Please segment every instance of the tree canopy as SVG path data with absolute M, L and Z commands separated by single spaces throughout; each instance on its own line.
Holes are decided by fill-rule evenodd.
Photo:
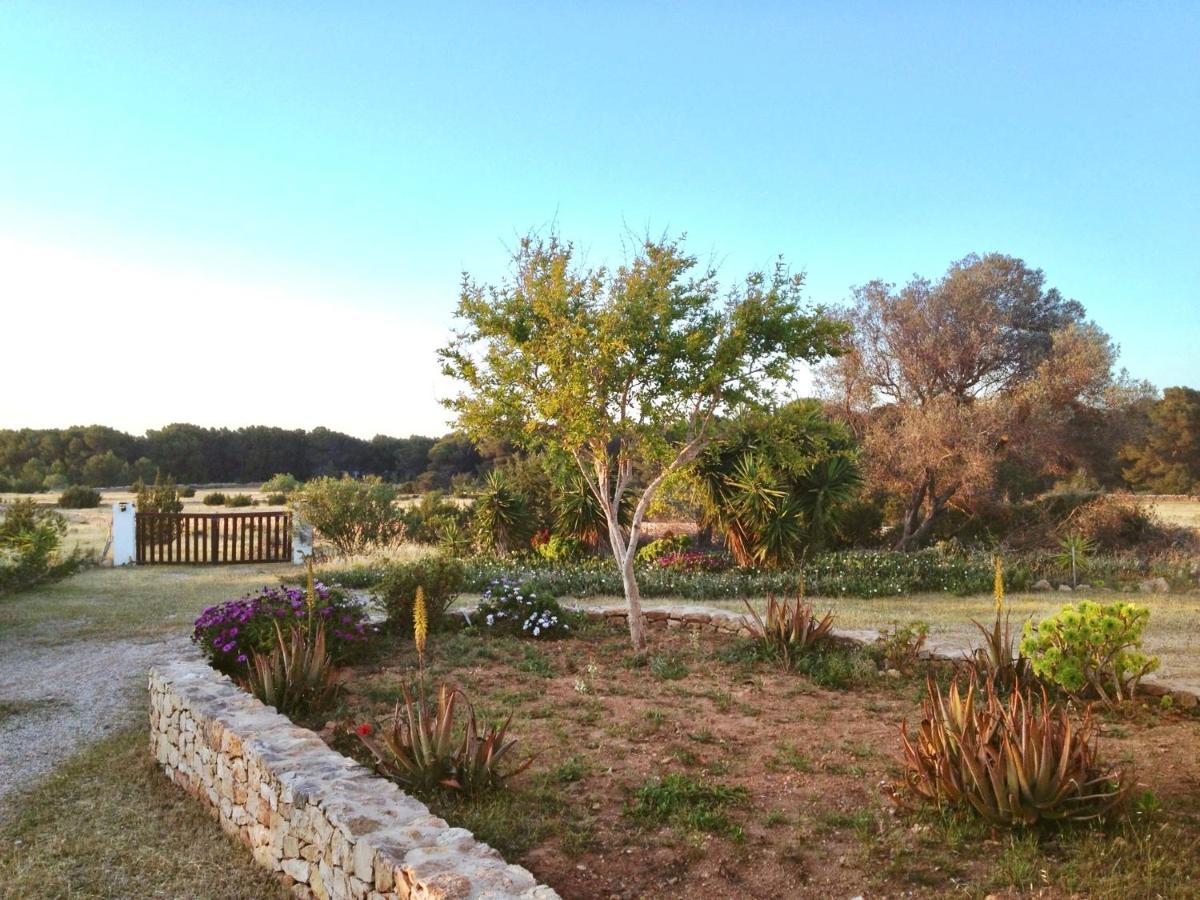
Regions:
M 1107 336 L 1086 318 L 1082 305 L 1045 286 L 1043 273 L 1012 257 L 991 254 L 960 259 L 936 282 L 918 276 L 900 289 L 876 280 L 854 291 L 854 303 L 843 312 L 853 327 L 849 352 L 823 369 L 822 381 L 827 398 L 852 425 L 863 444 L 870 484 L 899 498 L 904 511 L 895 546 L 903 550 L 918 545 L 947 504 L 967 505 L 993 488 L 1001 460 L 1017 460 L 1033 468 L 1061 467 L 1067 455 L 1074 409 L 1102 404 L 1116 351 Z
M 751 273 L 738 285 L 722 293 L 715 270 L 703 269 L 678 240 L 646 240 L 631 260 L 615 269 L 585 267 L 576 260 L 573 246 L 556 236 L 523 238 L 513 257 L 510 277 L 496 285 L 480 284 L 464 276 L 457 314 L 461 327 L 441 353 L 445 373 L 459 380 L 464 390 L 446 402 L 473 439 L 502 438 L 524 447 L 553 446 L 570 456 L 605 512 L 611 547 L 624 575 L 632 639 L 637 648 L 645 646 L 633 560 L 642 519 L 664 477 L 692 461 L 712 436 L 717 416 L 743 408 L 773 402 L 780 387 L 790 382 L 797 362 L 817 360 L 837 350 L 845 327 L 803 303 L 803 276 L 791 274 L 780 261 L 770 273 Z M 621 525 L 620 507 L 631 491 L 639 496 L 627 529 Z

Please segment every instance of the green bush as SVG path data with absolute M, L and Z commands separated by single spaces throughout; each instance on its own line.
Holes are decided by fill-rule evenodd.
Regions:
M 225 494 L 221 492 L 212 492 L 205 495 L 202 499 L 202 503 L 207 506 L 222 506 L 226 504 L 227 498 Z
M 91 557 L 78 548 L 65 555 L 61 552 L 62 541 L 66 534 L 67 524 L 63 516 L 51 509 L 40 506 L 29 498 L 11 503 L 0 520 L 0 594 L 16 592 L 40 583 L 59 579 L 74 573 L 91 561 Z
M 669 554 L 685 551 L 690 549 L 692 542 L 691 537 L 686 534 L 664 536 L 651 541 L 639 548 L 636 555 L 637 563 L 652 563 Z
M 226 506 L 234 508 L 254 507 L 255 502 L 249 494 L 243 493 L 237 493 L 227 497 L 225 501 Z
M 179 497 L 187 499 L 193 498 L 196 494 L 196 487 L 190 486 L 182 486 L 178 488 Z
M 540 557 L 548 562 L 555 563 L 567 562 L 580 559 L 587 555 L 585 546 L 581 540 L 575 537 L 556 535 L 551 535 L 544 540 L 538 542 L 535 537 L 534 549 Z
M 300 481 L 294 476 L 288 473 L 277 473 L 261 485 L 261 490 L 263 493 L 274 494 L 290 494 L 300 489 L 301 485 Z
M 279 506 L 288 504 L 288 496 L 283 493 L 269 493 L 266 497 L 266 503 L 270 505 Z
M 100 492 L 91 488 L 80 485 L 74 485 L 63 490 L 59 498 L 58 507 L 72 509 L 88 509 L 97 507 L 101 500 Z
M 398 544 L 405 538 L 404 518 L 395 505 L 396 489 L 375 476 L 357 480 L 344 475 L 341 479 L 322 477 L 307 483 L 299 499 L 299 516 L 310 525 L 342 555 L 351 556 Z
M 383 570 L 381 577 L 375 587 L 375 595 L 387 611 L 389 627 L 393 630 L 404 632 L 412 628 L 412 605 L 418 586 L 424 589 L 427 612 L 431 627 L 436 628 L 444 618 L 449 607 L 464 587 L 465 575 L 463 564 L 459 560 L 439 555 L 432 555 L 412 562 L 388 564 Z
M 1124 602 L 1101 604 L 1085 600 L 1063 606 L 1058 613 L 1034 626 L 1032 621 L 1026 623 L 1021 644 L 1021 653 L 1029 658 L 1034 673 L 1044 680 L 1057 686 L 1076 699 L 1099 699 L 1107 705 L 1124 700 L 1134 695 L 1140 678 L 1158 668 L 1159 659 L 1141 653 L 1142 634 L 1150 614 L 1146 608 Z

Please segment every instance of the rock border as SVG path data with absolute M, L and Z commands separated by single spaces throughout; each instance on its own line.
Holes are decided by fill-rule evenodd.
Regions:
M 698 606 L 693 609 L 660 606 L 642 608 L 647 628 L 655 629 L 680 628 L 685 627 L 733 635 L 751 635 L 750 620 L 747 614 Z M 1200 695 L 1189 690 L 1173 687 L 1167 683 L 1153 680 L 1142 680 L 1138 686 L 1138 692 L 1148 697 L 1161 698 L 1168 695 L 1174 704 L 1183 709 L 1193 709 L 1200 705 Z M 601 619 L 611 624 L 626 624 L 629 611 L 621 607 L 580 605 L 572 608 L 591 617 Z M 921 659 L 943 661 L 961 661 L 965 652 L 960 648 L 928 642 L 920 655 Z M 880 632 L 870 629 L 855 630 L 833 629 L 832 634 L 838 639 L 861 646 L 872 643 L 880 636 Z
M 402 789 L 328 747 L 318 736 L 258 701 L 212 668 L 192 649 L 187 656 L 157 664 L 149 672 L 150 750 L 169 778 L 206 806 L 226 832 L 248 846 L 258 864 L 277 873 L 296 897 L 324 900 L 552 900 L 560 896 L 524 868 L 506 863 L 499 853 L 462 828 L 453 828 Z

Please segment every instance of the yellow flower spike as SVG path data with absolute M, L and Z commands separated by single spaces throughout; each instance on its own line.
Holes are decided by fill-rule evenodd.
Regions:
M 422 586 L 417 586 L 413 611 L 414 625 L 414 639 L 420 666 L 423 670 L 425 648 L 428 630 L 428 624 L 425 594 Z
M 1004 589 L 1002 561 L 1000 555 L 994 556 L 994 595 L 996 612 L 999 614 L 1002 610 L 1004 598 Z

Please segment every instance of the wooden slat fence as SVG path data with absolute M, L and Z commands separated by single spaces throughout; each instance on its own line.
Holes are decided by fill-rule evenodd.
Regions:
M 292 562 L 292 513 L 284 511 L 268 512 L 214 513 L 136 513 L 136 564 L 199 564 L 281 562 Z

